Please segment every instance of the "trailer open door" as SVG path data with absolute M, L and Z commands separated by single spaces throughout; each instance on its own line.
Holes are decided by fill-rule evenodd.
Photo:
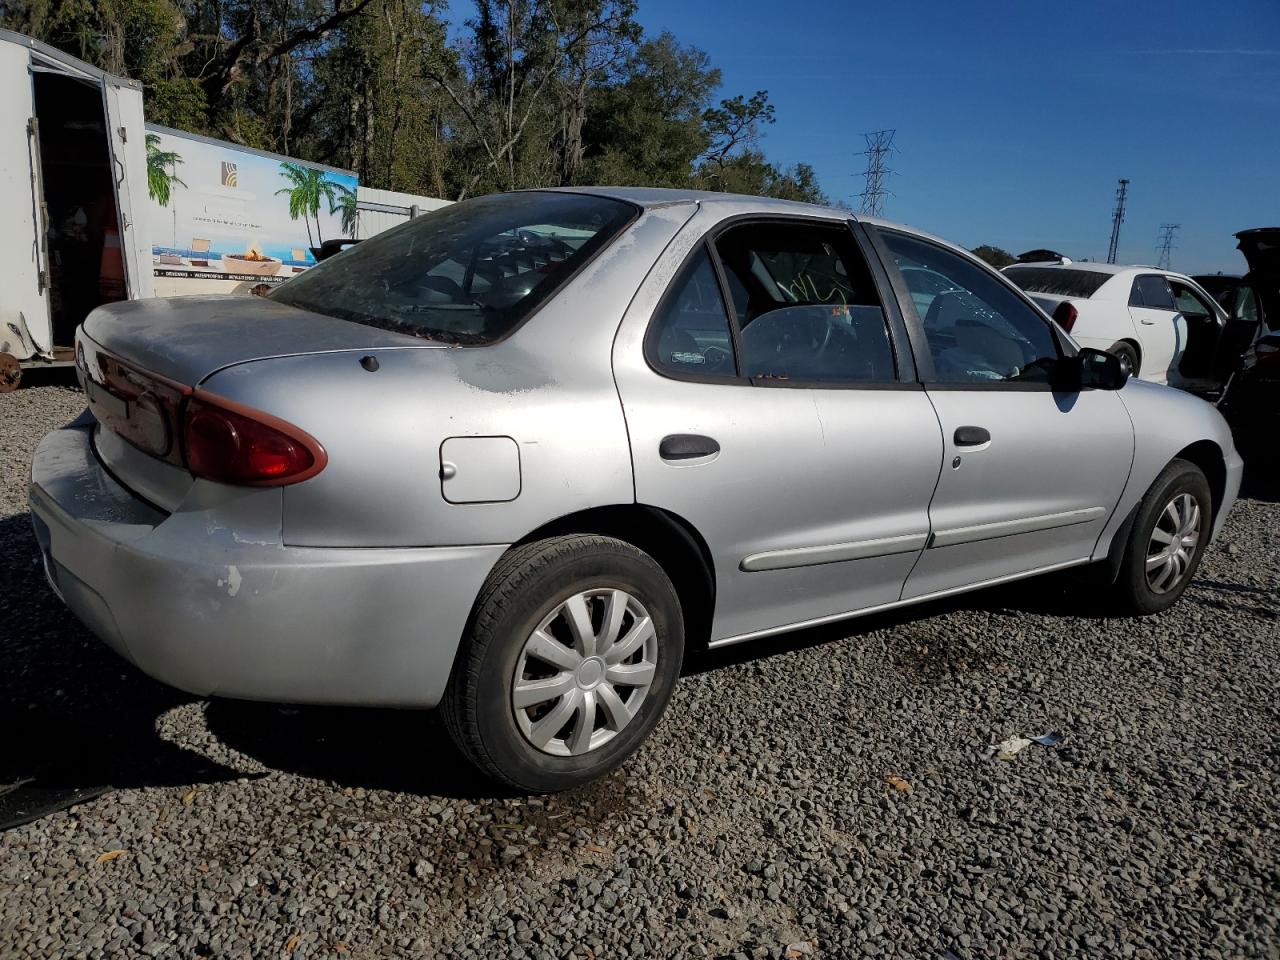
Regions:
M 137 90 L 108 74 L 103 85 L 104 106 L 107 123 L 107 137 L 112 163 L 117 208 L 120 227 L 118 237 L 127 297 L 132 300 L 153 296 L 153 272 L 151 262 L 151 243 L 146 229 L 147 175 L 143 98 Z
M 145 221 L 147 169 L 141 86 L 137 82 L 116 77 L 22 34 L 0 29 L 0 88 L 10 93 L 0 101 L 0 244 L 4 281 L 0 286 L 0 391 L 16 387 L 21 364 L 71 362 L 75 330 L 91 310 L 102 303 L 153 295 L 149 237 Z
M 0 42 L 0 88 L 10 92 L 0 100 L 0 218 L 5 226 L 0 232 L 0 262 L 3 266 L 4 289 L 0 291 L 0 382 L 0 390 L 17 382 L 16 362 L 51 355 L 48 254 L 46 245 L 45 214 L 40 178 L 39 139 L 36 126 L 29 50 L 19 43 Z

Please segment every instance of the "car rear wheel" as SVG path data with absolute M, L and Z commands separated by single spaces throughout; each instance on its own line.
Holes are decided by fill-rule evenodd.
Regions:
M 1151 614 L 1167 609 L 1181 596 L 1197 570 L 1211 531 L 1212 503 L 1208 482 L 1199 467 L 1185 460 L 1174 460 L 1162 472 L 1143 499 L 1128 539 L 1116 584 L 1117 598 L 1126 611 L 1138 614 Z
M 1115 356 L 1128 376 L 1138 377 L 1140 361 L 1136 349 L 1130 344 L 1126 342 L 1120 342 L 1112 346 L 1109 352 Z
M 495 567 L 479 596 L 468 636 L 459 652 L 441 708 L 447 728 L 464 754 L 491 779 L 520 790 L 538 793 L 567 789 L 599 777 L 627 759 L 657 724 L 672 694 L 683 657 L 683 622 L 678 597 L 668 577 L 649 555 L 622 541 L 593 534 L 550 538 L 513 549 Z

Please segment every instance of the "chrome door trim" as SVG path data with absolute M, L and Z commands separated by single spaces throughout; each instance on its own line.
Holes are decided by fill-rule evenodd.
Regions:
M 1025 533 L 1035 532 L 1089 522 L 1104 517 L 1107 512 L 1105 508 L 1099 506 L 1057 513 L 935 531 L 928 546 L 932 548 L 942 547 Z
M 912 598 L 778 626 L 710 641 L 708 648 L 718 648 L 778 634 L 822 625 L 910 606 L 933 600 L 1086 564 L 1092 561 L 1089 556 L 1078 559 L 1044 566 Z
M 755 572 L 784 569 L 915 552 L 925 547 L 928 537 L 928 533 L 920 533 L 860 541 L 766 551 L 747 556 L 740 562 L 740 569 L 745 572 Z

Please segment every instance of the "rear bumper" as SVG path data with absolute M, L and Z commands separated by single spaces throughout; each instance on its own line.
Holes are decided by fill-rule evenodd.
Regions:
M 156 679 L 196 694 L 291 702 L 430 707 L 441 698 L 473 601 L 504 546 L 372 549 L 296 548 L 281 543 L 279 490 L 247 492 L 198 482 L 178 510 L 167 515 L 132 495 L 102 468 L 92 450 L 92 422 L 81 421 L 46 436 L 34 455 L 30 493 L 31 512 L 50 582 L 72 611 L 108 645 Z

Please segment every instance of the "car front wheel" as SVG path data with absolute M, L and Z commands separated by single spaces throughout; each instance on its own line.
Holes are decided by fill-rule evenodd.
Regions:
M 1185 460 L 1174 460 L 1165 468 L 1144 497 L 1129 535 L 1116 584 L 1117 598 L 1127 613 L 1150 614 L 1164 610 L 1177 601 L 1197 571 L 1211 532 L 1212 502 L 1208 482 L 1199 467 Z
M 626 542 L 593 534 L 550 538 L 513 549 L 496 566 L 482 590 L 441 707 L 447 728 L 464 754 L 492 779 L 523 791 L 539 793 L 566 789 L 599 777 L 629 758 L 656 725 L 669 701 L 681 668 L 684 640 L 680 603 L 671 582 L 653 558 Z

